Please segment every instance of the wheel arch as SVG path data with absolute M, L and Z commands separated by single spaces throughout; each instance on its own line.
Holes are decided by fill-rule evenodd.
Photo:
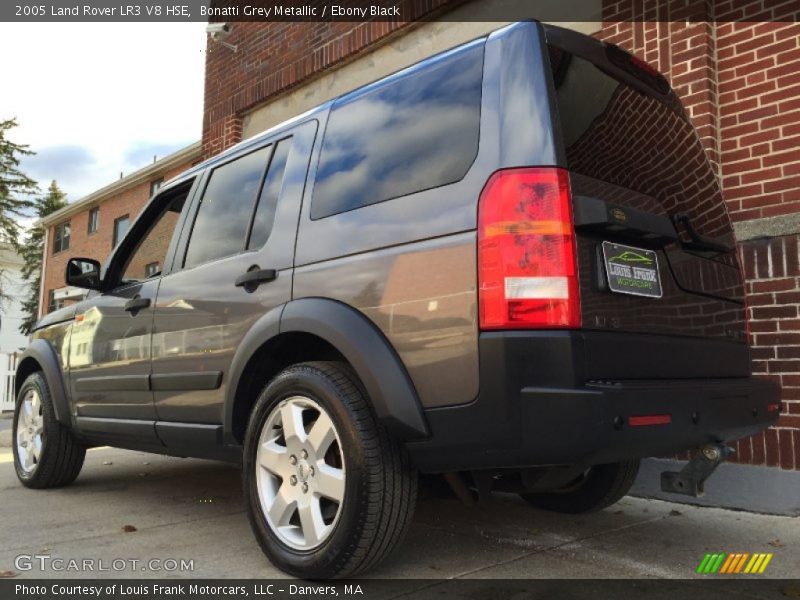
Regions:
M 26 378 L 33 373 L 38 371 L 42 373 L 48 385 L 53 403 L 53 407 L 56 418 L 62 424 L 70 426 L 70 413 L 68 400 L 59 359 L 53 347 L 45 339 L 35 339 L 28 347 L 20 357 L 15 376 L 15 398 L 17 397 Z
M 428 429 L 416 392 L 404 366 L 383 334 L 364 316 L 356 310 L 337 301 L 321 298 L 306 298 L 292 301 L 266 313 L 251 328 L 240 343 L 231 365 L 224 406 L 223 425 L 225 441 L 230 444 L 242 444 L 248 415 L 263 385 L 281 370 L 289 365 L 310 360 L 340 360 L 348 363 L 360 380 L 378 417 L 397 438 L 403 441 L 428 436 Z

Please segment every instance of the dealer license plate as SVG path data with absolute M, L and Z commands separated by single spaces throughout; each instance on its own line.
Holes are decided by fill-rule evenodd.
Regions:
M 656 252 L 650 250 L 637 248 L 610 242 L 604 240 L 602 247 L 608 284 L 611 291 L 617 293 L 655 298 L 662 298 L 662 290 Z

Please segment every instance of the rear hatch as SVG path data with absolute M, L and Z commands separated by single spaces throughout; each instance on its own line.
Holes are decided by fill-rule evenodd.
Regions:
M 576 234 L 583 329 L 682 336 L 742 344 L 747 342 L 742 281 L 730 219 L 713 169 L 695 131 L 665 79 L 636 58 L 613 46 L 558 27 L 545 26 L 559 126 L 572 190 Z

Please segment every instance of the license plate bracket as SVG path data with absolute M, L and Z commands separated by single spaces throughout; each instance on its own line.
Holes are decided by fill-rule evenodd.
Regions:
M 652 298 L 661 298 L 663 294 L 656 251 L 629 246 L 603 240 L 602 247 L 607 282 L 610 290 L 615 293 Z

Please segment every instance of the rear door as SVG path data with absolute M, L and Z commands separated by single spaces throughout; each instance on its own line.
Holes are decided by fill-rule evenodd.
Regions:
M 743 289 L 731 224 L 716 176 L 697 135 L 665 79 L 642 62 L 614 46 L 558 28 L 545 27 L 566 166 L 570 169 L 577 237 L 583 328 L 629 332 L 678 335 L 737 342 L 745 342 Z
M 310 121 L 277 135 L 268 143 L 209 169 L 201 183 L 193 211 L 188 218 L 171 273 L 162 279 L 154 315 L 152 382 L 161 438 L 168 446 L 181 443 L 180 425 L 166 426 L 162 422 L 208 424 L 210 430 L 222 423 L 222 404 L 228 382 L 228 370 L 240 341 L 255 321 L 270 310 L 288 301 L 291 297 L 294 248 L 301 200 L 310 154 L 317 128 L 317 121 Z M 252 275 L 250 282 L 242 283 L 241 277 Z

